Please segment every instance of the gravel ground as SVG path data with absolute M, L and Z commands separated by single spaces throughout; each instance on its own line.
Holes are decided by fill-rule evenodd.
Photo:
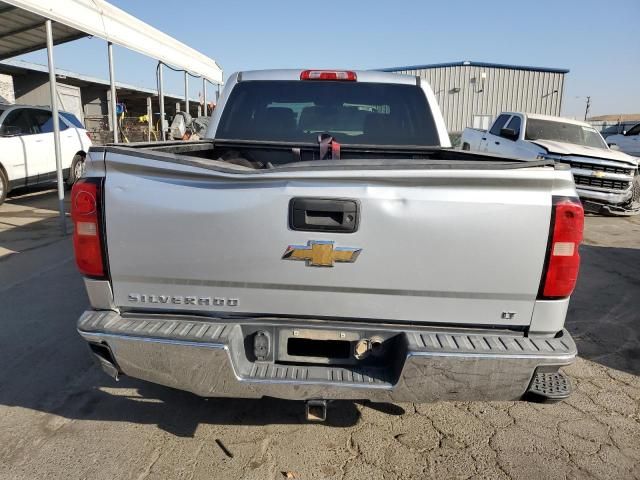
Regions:
M 545 405 L 517 402 L 472 402 L 398 405 L 339 402 L 332 404 L 327 425 L 302 423 L 303 405 L 298 402 L 208 399 L 130 379 L 115 383 L 93 365 L 75 330 L 75 321 L 87 304 L 82 282 L 74 267 L 68 238 L 56 237 L 55 194 L 43 191 L 13 198 L 0 209 L 0 408 L 0 479 L 162 479 L 166 478 L 267 479 L 295 478 L 300 479 L 499 478 L 529 479 L 600 478 L 631 479 L 640 477 L 640 218 L 588 218 L 581 277 L 566 322 L 578 345 L 581 358 L 565 371 L 571 376 L 576 392 L 564 403 Z

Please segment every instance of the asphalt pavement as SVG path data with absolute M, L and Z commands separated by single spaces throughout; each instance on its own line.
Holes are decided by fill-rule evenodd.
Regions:
M 59 232 L 55 191 L 33 190 L 14 194 L 0 209 L 0 469 L 0 479 L 284 479 L 505 478 L 528 479 L 640 478 L 640 217 L 624 218 L 587 217 L 581 276 L 568 313 L 567 327 L 577 342 L 581 358 L 567 370 L 576 390 L 567 402 L 549 405 L 515 402 L 467 402 L 424 404 L 381 404 L 342 402 L 332 403 L 327 424 L 305 424 L 302 403 L 277 400 L 202 399 L 191 394 L 127 378 L 117 383 L 97 369 L 75 329 L 76 320 L 88 303 L 81 278 L 75 268 L 69 236 Z

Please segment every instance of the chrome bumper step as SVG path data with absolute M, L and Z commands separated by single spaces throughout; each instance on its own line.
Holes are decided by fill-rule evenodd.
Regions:
M 564 331 L 556 338 L 527 337 L 519 332 L 369 324 L 357 322 L 306 321 L 291 319 L 204 319 L 199 317 L 139 314 L 124 316 L 112 311 L 86 311 L 78 321 L 78 332 L 88 343 L 107 346 L 120 373 L 205 396 L 229 396 L 251 398 L 266 396 L 293 399 L 368 399 L 376 401 L 409 401 L 519 399 L 528 391 L 536 371 L 556 372 L 558 368 L 572 363 L 576 355 L 576 347 L 568 332 Z M 297 328 L 329 330 L 370 337 L 374 335 L 392 339 L 389 360 L 381 363 L 348 365 L 287 362 L 272 358 L 266 361 L 252 359 L 247 353 L 246 340 L 257 329 L 270 331 L 270 338 L 277 338 L 280 331 Z

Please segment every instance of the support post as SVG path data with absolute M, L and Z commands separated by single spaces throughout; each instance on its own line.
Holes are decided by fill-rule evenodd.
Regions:
M 116 110 L 117 106 L 117 102 L 115 80 L 113 58 L 113 46 L 111 42 L 108 42 L 108 61 L 109 67 L 111 106 L 111 114 L 113 130 L 113 142 L 118 144 L 119 138 L 117 112 Z
M 52 23 L 48 18 L 45 23 L 47 51 L 49 74 L 49 82 L 51 101 L 51 109 L 54 134 L 54 140 L 56 164 L 60 222 L 62 234 L 66 234 L 65 206 L 64 205 L 64 182 L 62 168 L 62 160 L 60 138 L 60 131 L 56 82 L 55 69 L 53 57 L 53 46 Z
M 184 78 L 185 98 L 185 110 L 188 114 L 189 112 L 189 106 L 188 87 L 188 72 L 184 71 Z
M 164 141 L 166 140 L 165 122 L 165 109 L 164 100 L 163 77 L 163 71 L 162 64 L 160 61 L 158 64 L 158 77 L 159 89 L 158 93 L 159 97 L 160 122 L 161 140 Z
M 152 110 L 152 102 L 151 97 L 147 97 L 147 118 L 148 128 L 147 141 L 150 142 L 151 140 L 151 133 L 153 125 Z
M 208 116 L 207 101 L 207 97 L 206 86 L 207 88 L 206 81 L 206 80 L 203 76 L 203 116 Z
M 591 96 L 587 96 L 586 99 L 586 105 L 584 117 L 584 121 L 587 121 L 588 115 L 590 108 L 591 100 L 590 102 Z

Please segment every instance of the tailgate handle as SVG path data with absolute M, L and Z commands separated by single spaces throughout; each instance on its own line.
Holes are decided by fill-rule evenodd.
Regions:
M 359 205 L 356 200 L 348 199 L 304 198 L 294 198 L 290 200 L 289 209 L 289 226 L 292 230 L 301 231 L 315 231 L 345 233 L 352 233 L 356 231 L 359 223 Z

